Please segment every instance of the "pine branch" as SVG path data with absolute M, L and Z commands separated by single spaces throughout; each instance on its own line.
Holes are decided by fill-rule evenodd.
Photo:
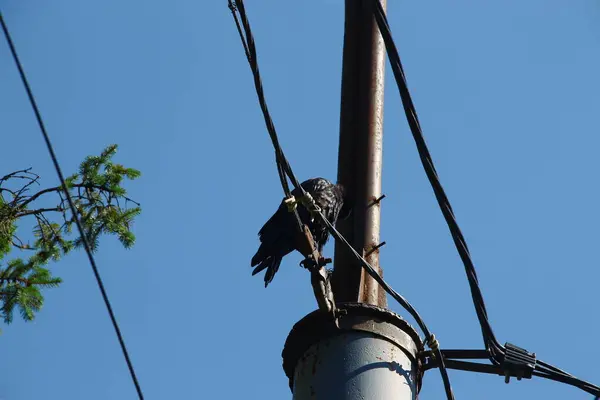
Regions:
M 30 244 L 25 244 L 19 237 L 13 234 L 13 238 L 12 245 L 20 250 L 27 250 L 34 251 L 36 250 L 29 245 Z M 18 242 L 17 244 L 15 241 L 15 240 Z
M 30 203 L 36 200 L 41 196 L 48 193 L 57 192 L 62 192 L 63 190 L 62 186 L 53 187 L 45 189 L 38 192 L 23 203 L 23 206 L 26 206 Z M 80 183 L 82 184 L 74 184 L 71 186 L 72 188 L 85 189 L 89 190 L 94 189 L 106 192 L 110 192 L 110 188 L 103 186 L 96 185 L 90 184 L 86 184 Z M 140 207 L 140 204 L 132 199 L 125 196 L 120 196 L 125 200 L 133 203 Z M 82 196 L 80 192 L 78 197 L 86 197 Z
M 25 286 L 30 286 L 30 283 L 28 279 L 17 277 L 4 277 L 0 276 L 0 286 L 1 286 L 8 283 L 20 283 Z
M 61 212 L 65 211 L 65 209 L 61 207 L 56 207 L 52 208 L 42 208 L 34 210 L 29 210 L 18 212 L 16 215 L 17 218 L 26 216 L 31 215 L 38 215 L 43 214 L 49 212 Z
M 65 179 L 65 185 L 46 188 L 30 194 L 32 185 L 39 185 L 40 176 L 32 172 L 30 168 L 13 172 L 0 178 L 0 262 L 12 250 L 33 252 L 28 260 L 14 259 L 9 261 L 4 268 L 0 265 L 0 315 L 6 323 L 11 323 L 15 306 L 25 320 L 32 320 L 43 304 L 41 289 L 55 287 L 61 283 L 61 278 L 53 277 L 45 265 L 51 261 L 57 261 L 73 249 L 82 246 L 81 237 L 68 238 L 77 217 L 83 225 L 84 231 L 93 248 L 97 249 L 99 237 L 104 234 L 115 234 L 125 248 L 129 248 L 135 243 L 135 237 L 130 228 L 135 218 L 141 211 L 140 204 L 128 197 L 122 183 L 125 179 L 134 180 L 140 176 L 140 171 L 115 164 L 111 160 L 117 149 L 117 145 L 110 145 L 98 156 L 89 156 L 81 164 L 78 172 Z M 26 216 L 34 216 L 36 223 L 33 230 L 35 240 L 32 245 L 25 244 L 16 233 L 18 221 Z M 40 207 L 29 209 L 43 196 L 56 194 L 58 204 L 54 207 Z M 66 190 L 70 191 L 75 205 L 75 215 L 71 210 L 64 195 Z M 20 187 L 6 187 L 13 182 L 21 182 Z M 4 194 L 8 194 L 12 199 L 5 199 Z M 134 204 L 133 208 L 127 208 L 129 203 Z

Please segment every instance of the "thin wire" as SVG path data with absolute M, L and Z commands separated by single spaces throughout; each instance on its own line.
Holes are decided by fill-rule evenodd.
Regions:
M 286 158 L 279 142 L 276 130 L 267 106 L 258 64 L 255 44 L 254 39 L 243 1 L 241 0 L 228 0 L 228 6 L 232 13 L 249 64 L 252 72 L 256 91 L 260 106 L 264 117 L 265 123 L 275 151 L 277 168 L 281 184 L 286 198 L 290 198 L 292 195 L 287 181 L 286 174 L 292 182 L 295 188 L 301 191 L 302 195 L 306 194 L 294 174 L 289 163 Z M 298 231 L 303 231 L 303 225 L 297 210 L 294 210 L 294 214 Z M 241 20 L 242 31 L 238 17 L 238 12 Z
M 27 94 L 55 168 L 72 212 L 91 266 L 114 328 L 139 398 L 140 400 L 144 399 L 143 394 L 130 358 L 121 332 L 99 273 L 88 241 L 83 229 L 71 196 L 66 185 L 64 177 L 52 145 L 40 112 L 22 66 L 1 11 L 0 12 L 0 23 L 9 46 L 12 56 L 17 67 L 23 84 L 26 90 Z
M 228 6 L 233 15 L 237 30 L 244 48 L 247 59 L 250 60 L 251 58 L 247 43 L 238 18 L 236 13 L 237 9 L 237 7 L 233 2 L 232 0 L 228 0 Z
M 400 304 L 415 320 L 426 337 L 426 342 L 432 347 L 432 351 L 439 363 L 438 365 L 448 399 L 452 400 L 454 397 L 445 364 L 444 357 L 440 350 L 439 346 L 431 346 L 435 339 L 414 307 L 401 295 L 392 288 L 376 271 L 351 245 L 339 231 L 327 220 L 319 210 L 318 214 L 323 222 L 327 225 L 329 231 L 336 240 L 338 240 L 348 248 L 371 277 L 378 282 L 386 292 Z
M 235 0 L 235 6 L 232 11 L 235 19 L 237 20 L 236 10 L 239 14 L 245 34 L 245 44 L 243 38 L 242 40 L 245 45 L 246 54 L 253 73 L 254 81 L 260 105 L 263 112 L 266 126 L 276 152 L 277 161 L 289 174 L 292 181 L 295 187 L 300 186 L 292 171 L 290 166 L 284 154 L 277 135 L 276 130 L 266 103 L 263 87 L 258 64 L 255 43 L 243 0 Z M 287 195 L 289 195 L 290 191 L 286 180 L 282 178 L 282 185 Z M 232 9 L 231 0 L 229 0 L 230 9 Z
M 247 58 L 252 70 L 256 89 L 261 109 L 263 113 L 268 132 L 271 138 L 276 153 L 277 165 L 281 182 L 287 197 L 291 195 L 285 176 L 289 177 L 295 189 L 299 190 L 302 196 L 306 196 L 306 192 L 294 174 L 279 142 L 275 128 L 266 103 L 258 65 L 255 43 L 243 0 L 235 0 L 235 6 L 231 0 L 228 0 L 229 6 L 238 27 L 238 32 L 240 32 L 239 23 L 236 12 L 239 13 L 245 34 L 245 36 L 240 34 Z M 296 218 L 300 223 L 300 218 L 295 210 Z
M 534 372 L 533 370 L 534 375 L 557 381 L 565 383 L 579 388 L 600 398 L 600 387 L 575 377 L 572 375 L 549 364 L 538 359 Z
M 597 398 L 600 396 L 600 390 L 595 386 L 584 382 L 583 384 L 573 382 L 573 380 L 582 382 L 579 379 L 569 376 L 561 374 L 552 373 L 547 371 L 534 370 L 533 375 L 547 379 L 575 386 L 584 391 L 593 395 Z

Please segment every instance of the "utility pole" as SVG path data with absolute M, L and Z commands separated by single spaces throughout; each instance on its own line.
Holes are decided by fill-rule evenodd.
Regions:
M 372 0 L 346 0 L 342 79 L 339 152 L 338 159 L 338 182 L 345 186 L 355 202 L 352 215 L 345 221 L 340 221 L 338 226 L 340 231 L 359 253 L 382 275 L 379 265 L 379 237 L 383 131 L 384 76 L 385 64 L 385 47 L 372 14 Z M 338 302 L 360 302 L 387 307 L 385 294 L 374 280 L 364 272 L 359 263 L 346 247 L 336 244 L 333 283 L 333 290 Z
M 421 380 L 417 357 L 421 344 L 418 334 L 405 320 L 387 309 L 386 294 L 372 278 L 366 274 L 349 250 L 336 242 L 332 288 L 340 314 L 337 327 L 332 320 L 331 315 L 318 310 L 306 316 L 294 326 L 288 337 L 282 354 L 284 371 L 288 377 L 294 400 L 357 400 L 361 399 L 398 400 L 416 399 Z M 345 186 L 354 202 L 352 217 L 338 223 L 338 229 L 359 253 L 382 275 L 379 265 L 379 250 L 381 246 L 379 235 L 381 191 L 385 47 L 373 15 L 374 0 L 345 0 L 345 17 L 338 172 L 338 182 Z M 385 8 L 386 0 L 380 0 Z

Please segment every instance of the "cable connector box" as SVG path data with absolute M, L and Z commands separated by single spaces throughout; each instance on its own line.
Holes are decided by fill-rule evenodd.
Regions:
M 533 371 L 536 365 L 536 357 L 535 353 L 530 353 L 526 350 L 516 346 L 510 343 L 506 343 L 505 346 L 506 351 L 502 365 L 505 373 L 505 382 L 509 383 L 511 375 L 519 380 L 523 378 L 531 379 Z

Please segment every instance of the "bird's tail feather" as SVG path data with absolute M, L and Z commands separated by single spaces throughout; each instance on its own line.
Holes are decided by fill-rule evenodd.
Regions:
M 252 274 L 253 276 L 267 268 L 264 278 L 266 288 L 268 285 L 273 279 L 280 266 L 283 257 L 277 256 L 268 256 L 267 258 L 263 259 L 253 271 Z
M 263 245 L 261 243 L 261 245 L 255 255 L 252 257 L 251 262 L 251 267 L 255 267 L 256 266 L 265 260 L 266 256 L 265 255 L 265 250 Z

